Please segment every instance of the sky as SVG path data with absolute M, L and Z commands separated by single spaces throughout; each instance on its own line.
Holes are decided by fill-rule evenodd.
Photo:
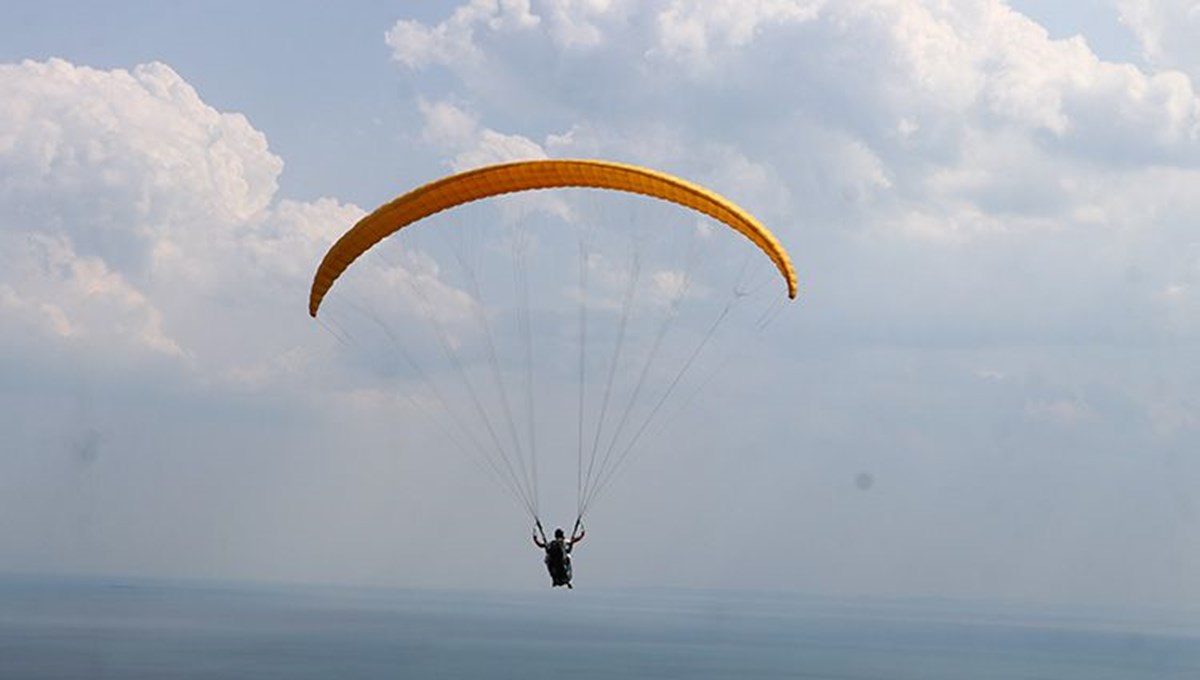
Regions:
M 436 587 L 531 588 L 546 586 L 525 513 L 490 476 L 397 404 L 396 386 L 306 311 L 309 283 L 324 251 L 364 213 L 417 185 L 471 166 L 528 158 L 603 158 L 658 168 L 712 188 L 754 213 L 789 250 L 802 286 L 749 351 L 738 352 L 676 428 L 633 456 L 588 518 L 588 537 L 577 553 L 577 580 L 592 587 L 754 588 L 843 596 L 948 598 L 1200 609 L 1200 171 L 1200 6 L 1187 0 L 708 0 L 476 0 L 469 2 L 9 2 L 0 34 L 0 571 Z M 570 507 L 554 507 L 548 523 L 569 523 Z

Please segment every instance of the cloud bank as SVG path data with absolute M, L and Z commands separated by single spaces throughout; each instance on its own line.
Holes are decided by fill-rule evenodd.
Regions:
M 801 537 L 765 569 L 771 584 L 823 592 L 965 596 L 1196 603 L 1196 519 L 1200 306 L 1199 101 L 1193 11 L 1187 2 L 1120 1 L 1113 7 L 1143 47 L 1138 64 L 1101 60 L 1083 35 L 1059 39 L 1000 0 L 794 0 L 689 3 L 676 0 L 476 0 L 450 6 L 436 20 L 399 18 L 383 36 L 421 124 L 406 140 L 416 158 L 438 158 L 443 165 L 412 171 L 426 177 L 516 157 L 605 157 L 661 168 L 715 188 L 752 211 L 789 246 L 801 275 L 802 300 L 780 316 L 767 343 L 697 412 L 722 426 L 683 433 L 620 480 L 620 500 L 604 510 L 613 527 L 680 527 L 669 547 L 650 532 L 606 536 L 588 569 L 616 585 L 656 583 L 654 574 L 630 573 L 629 558 L 677 564 L 676 585 L 743 585 L 739 548 L 747 541 L 777 544 L 780 526 Z M 283 162 L 244 115 L 216 110 L 165 63 L 110 70 L 55 60 L 0 65 L 0 356 L 9 429 L 21 454 L 5 459 L 0 494 L 54 531 L 4 531 L 23 565 L 456 584 L 475 571 L 414 560 L 411 545 L 454 550 L 444 526 L 480 522 L 479 551 L 496 556 L 498 583 L 528 583 L 498 495 L 467 466 L 396 455 L 395 395 L 386 393 L 304 314 L 304 296 L 315 261 L 362 209 L 333 198 L 300 202 L 278 194 Z M 436 274 L 438 264 L 415 256 L 384 276 Z M 74 515 L 46 501 L 46 488 L 75 498 Z M 428 506 L 448 496 L 438 524 L 429 527 Z M 150 544 L 177 545 L 174 558 Z M 661 289 L 678 288 L 664 271 Z

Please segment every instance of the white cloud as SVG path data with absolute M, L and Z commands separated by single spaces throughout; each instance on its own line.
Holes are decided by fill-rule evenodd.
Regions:
M 221 227 L 247 220 L 266 207 L 273 196 L 282 162 L 267 150 L 266 139 L 239 114 L 220 113 L 202 102 L 193 88 L 164 64 L 148 64 L 125 70 L 102 71 L 54 60 L 0 65 L 0 80 L 7 94 L 0 108 L 1 196 L 20 195 L 29 203 L 31 194 L 68 199 L 92 209 L 121 210 L 120 214 L 98 216 L 124 222 L 99 226 L 128 231 L 132 225 L 143 238 L 161 228 L 200 215 Z M 191 193 L 170 189 L 189 186 Z
M 102 71 L 53 60 L 0 66 L 0 80 L 7 95 L 0 106 L 0 283 L 10 320 L 6 333 L 42 335 L 94 360 L 136 362 L 156 356 L 173 357 L 201 377 L 287 351 L 302 320 L 307 279 L 325 247 L 362 212 L 327 199 L 307 204 L 275 199 L 276 183 L 283 162 L 268 151 L 265 137 L 240 114 L 222 113 L 205 104 L 190 85 L 164 64 L 149 64 L 126 70 Z M 280 320 L 265 332 L 248 333 L 236 320 L 265 320 L 271 316 Z
M 805 205 L 807 220 L 895 224 L 896 219 L 874 217 L 896 212 L 927 213 L 932 205 L 948 216 L 915 233 L 944 230 L 956 240 L 979 232 L 960 226 L 980 222 L 999 196 L 1016 196 L 1024 214 L 1042 212 L 1050 222 L 1074 213 L 1096 223 L 1098 202 L 1129 181 L 1125 170 L 1148 162 L 1190 169 L 1200 157 L 1200 106 L 1190 82 L 1178 72 L 1143 73 L 1132 66 L 1101 61 L 1081 39 L 1052 40 L 1041 26 L 996 0 L 957 3 L 885 2 L 753 2 L 693 4 L 663 1 L 604 13 L 568 3 L 553 4 L 553 12 L 591 20 L 597 35 L 586 58 L 559 45 L 548 22 L 525 23 L 519 45 L 500 41 L 502 30 L 475 19 L 476 43 L 488 58 L 452 66 L 473 121 L 496 115 L 521 122 L 521 130 L 549 130 L 540 146 L 560 155 L 602 155 L 641 162 L 700 179 L 720 176 L 731 154 L 760 167 L 756 188 L 737 189 L 769 209 L 767 219 Z M 492 130 L 494 152 L 478 154 L 478 161 L 532 151 L 511 144 L 531 137 Z M 1071 186 L 1064 178 L 1083 172 L 1089 181 Z M 556 54 L 552 73 L 544 66 Z
M 491 164 L 516 160 L 547 158 L 544 149 L 536 142 L 520 135 L 505 134 L 481 126 L 476 117 L 449 102 L 431 102 L 422 101 L 418 104 L 426 122 L 421 134 L 425 140 L 444 152 L 452 155 L 451 167 L 456 172 Z
M 713 61 L 722 59 L 728 53 L 744 47 L 753 41 L 761 31 L 813 20 L 826 2 L 822 0 L 721 0 L 701 4 L 677 0 L 672 0 L 656 12 L 657 44 L 652 50 L 671 59 L 687 63 L 690 67 L 703 69 Z
M 568 49 L 584 49 L 595 48 L 606 40 L 606 24 L 625 24 L 637 4 L 628 0 L 543 0 L 542 5 L 548 18 L 550 35 L 556 44 Z
M 802 278 L 802 299 L 775 316 L 771 338 L 729 358 L 737 376 L 706 392 L 723 426 L 683 428 L 619 482 L 632 502 L 605 506 L 605 524 L 636 523 L 649 506 L 682 526 L 715 495 L 739 500 L 731 525 L 765 516 L 816 518 L 806 530 L 820 547 L 772 575 L 784 587 L 979 593 L 978 580 L 954 577 L 1003 566 L 984 594 L 1057 597 L 1077 580 L 1054 574 L 1098 545 L 1119 554 L 1176 554 L 1177 581 L 1162 584 L 1131 563 L 1094 571 L 1078 592 L 1100 598 L 1138 579 L 1163 602 L 1195 596 L 1192 544 L 1143 532 L 1175 511 L 1157 465 L 1174 454 L 1171 480 L 1185 499 L 1197 471 L 1186 454 L 1195 449 L 1200 283 L 1195 230 L 1200 208 L 1194 54 L 1185 4 L 1125 3 L 1127 17 L 1140 7 L 1149 61 L 1138 66 L 1100 60 L 1081 39 L 1052 40 L 1042 28 L 999 1 L 838 0 L 686 3 L 669 0 L 466 1 L 438 22 L 399 21 L 387 38 L 421 121 L 408 136 L 414 178 L 519 158 L 596 156 L 643 163 L 708 185 L 749 208 L 788 245 Z M 294 531 L 305 559 L 259 560 L 302 575 L 325 552 L 329 575 L 346 577 L 340 522 L 362 528 L 363 564 L 386 562 L 372 517 L 419 517 L 434 494 L 421 485 L 444 472 L 456 512 L 508 522 L 495 501 L 460 492 L 465 478 L 427 456 L 394 456 L 397 446 L 444 447 L 446 437 L 396 427 L 401 413 L 437 410 L 441 402 L 396 360 L 395 343 L 384 337 L 384 369 L 359 352 L 371 312 L 399 327 L 430 309 L 467 362 L 484 358 L 466 333 L 474 318 L 500 309 L 474 300 L 439 250 L 402 249 L 381 261 L 361 261 L 333 291 L 368 310 L 358 327 L 305 314 L 307 284 L 323 251 L 363 210 L 333 199 L 293 202 L 275 194 L 282 163 L 242 115 L 215 110 L 166 65 L 104 71 L 56 61 L 0 66 L 0 354 L 9 404 L 50 424 L 61 395 L 30 402 L 23 386 L 46 384 L 32 370 L 58 363 L 79 382 L 119 375 L 96 390 L 107 398 L 147 365 L 178 403 L 103 404 L 102 453 L 90 468 L 123 480 L 148 461 L 161 467 L 105 488 L 110 497 L 135 489 L 122 511 L 135 518 L 170 488 L 159 523 L 195 551 L 197 531 L 214 536 L 209 565 L 231 558 L 227 539 L 271 535 L 284 547 Z M 589 324 L 617 316 L 631 277 L 627 259 L 589 258 Z M 694 270 L 647 252 L 640 278 L 649 304 L 676 296 Z M 579 356 L 546 352 L 536 357 L 556 387 L 550 414 L 573 411 Z M 1104 539 L 1096 542 L 1067 526 L 1039 541 L 1026 531 L 1065 507 Z M 573 220 L 589 205 L 505 203 L 508 217 L 537 209 Z M 227 501 L 238 529 L 192 521 L 196 509 Z M 544 314 L 530 322 L 566 338 L 579 331 L 575 314 Z M 727 233 L 688 238 L 688 218 L 664 249 L 706 248 Z M 334 519 L 312 499 L 363 491 L 381 500 L 338 505 Z M 684 581 L 729 583 L 714 565 L 691 559 Z M 559 230 L 529 248 L 575 248 L 572 234 Z M 868 495 L 846 481 L 865 469 L 878 480 Z M 142 534 L 111 542 L 113 555 L 147 544 Z M 680 546 L 710 545 L 716 562 L 729 546 L 698 535 Z M 285 402 L 322 392 L 320 414 Z M 584 293 L 537 285 L 556 302 Z M 877 565 L 857 579 L 844 576 L 847 563 Z M 408 350 L 437 354 L 437 342 L 418 338 Z M 36 431 L 20 429 L 24 448 L 39 453 Z M 408 526 L 400 536 L 434 535 L 438 528 Z M 874 536 L 847 553 L 844 535 Z M 202 462 L 200 486 L 182 457 Z M 486 243 L 504 261 L 511 243 Z M 871 534 L 883 508 L 892 524 Z M 176 422 L 146 423 L 185 408 Z M 5 467 L 9 492 L 24 484 Z M 629 350 L 653 343 L 631 333 Z M 141 564 L 172 566 L 157 554 Z
M 541 20 L 531 12 L 528 0 L 473 0 L 454 11 L 450 18 L 434 27 L 428 27 L 416 21 L 400 20 L 385 35 L 386 43 L 393 48 L 393 58 L 409 67 L 422 68 L 432 64 L 450 66 L 462 63 L 469 64 L 477 62 L 482 58 L 482 52 L 475 42 L 475 31 L 480 28 L 490 31 L 508 33 L 536 28 Z
M 1144 55 L 1148 62 L 1157 69 L 1177 69 L 1189 74 L 1194 79 L 1200 76 L 1200 47 L 1195 38 L 1200 32 L 1200 6 L 1192 0 L 1117 0 L 1122 22 L 1131 29 L 1141 44 Z
M 966 337 L 992 332 L 1152 338 L 1159 333 L 1191 333 L 1187 288 L 1177 264 L 1164 269 L 1150 263 L 1179 260 L 1188 241 L 1182 227 L 1199 208 L 1189 189 L 1200 157 L 1200 106 L 1190 81 L 1177 70 L 1150 71 L 1102 60 L 1080 38 L 1052 39 L 1040 25 L 997 0 L 939 3 L 896 1 L 693 3 L 663 1 L 598 9 L 571 3 L 532 3 L 530 11 L 545 20 L 524 25 L 520 42 L 504 41 L 505 31 L 474 21 L 474 44 L 486 58 L 447 65 L 458 84 L 452 95 L 421 105 L 428 123 L 426 141 L 452 159 L 453 168 L 543 154 L 616 158 L 660 168 L 711 186 L 748 208 L 797 252 L 802 277 L 829 293 L 828 304 L 848 304 L 930 338 L 952 326 Z M 552 23 L 568 15 L 595 29 L 584 51 L 555 37 Z M 882 282 L 866 268 L 904 268 L 903 285 Z M 820 266 L 833 252 L 858 266 Z M 1122 285 L 1130 269 L 1144 272 L 1145 282 Z M 1171 284 L 1185 285 L 1176 295 L 1160 295 Z M 963 302 L 983 299 L 989 306 L 962 308 Z
M 692 288 L 692 283 L 685 272 L 668 270 L 650 272 L 649 300 L 653 303 L 667 308 L 682 299 Z
M 114 341 L 126 341 L 158 353 L 182 357 L 184 352 L 176 341 L 164 333 L 161 312 L 141 293 L 96 257 L 79 256 L 65 236 L 48 236 L 34 233 L 27 236 L 27 247 L 22 254 L 14 247 L 8 254 L 16 260 L 8 271 L 19 272 L 20 298 L 12 283 L 8 287 L 16 308 L 35 309 L 43 312 L 57 335 L 94 346 L 110 345 Z

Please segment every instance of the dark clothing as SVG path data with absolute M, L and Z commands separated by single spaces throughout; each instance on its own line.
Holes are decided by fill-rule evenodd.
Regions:
M 546 554 L 544 560 L 552 580 L 552 586 L 560 586 L 565 585 L 570 587 L 571 575 L 571 560 L 570 555 L 572 544 L 562 539 L 556 538 L 547 543 L 545 550 Z
M 552 587 L 565 586 L 571 589 L 572 570 L 570 554 L 574 544 L 584 539 L 585 532 L 581 529 L 579 534 L 568 541 L 557 532 L 555 538 L 549 541 L 540 540 L 536 532 L 533 537 L 534 544 L 545 550 L 544 560 L 552 581 Z

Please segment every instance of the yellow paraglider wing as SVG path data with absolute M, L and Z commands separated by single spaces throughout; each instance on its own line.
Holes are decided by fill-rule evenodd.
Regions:
M 309 312 L 314 318 L 324 297 L 334 282 L 354 260 L 384 238 L 404 227 L 443 210 L 484 198 L 520 191 L 567 187 L 581 187 L 614 190 L 649 196 L 681 205 L 712 217 L 746 236 L 771 258 L 787 284 L 789 298 L 795 298 L 798 291 L 796 275 L 788 255 L 774 236 L 751 215 L 719 194 L 671 175 L 632 165 L 596 160 L 529 160 L 492 165 L 449 176 L 417 188 L 384 205 L 362 219 L 340 238 L 325 255 L 315 275 L 310 295 Z

